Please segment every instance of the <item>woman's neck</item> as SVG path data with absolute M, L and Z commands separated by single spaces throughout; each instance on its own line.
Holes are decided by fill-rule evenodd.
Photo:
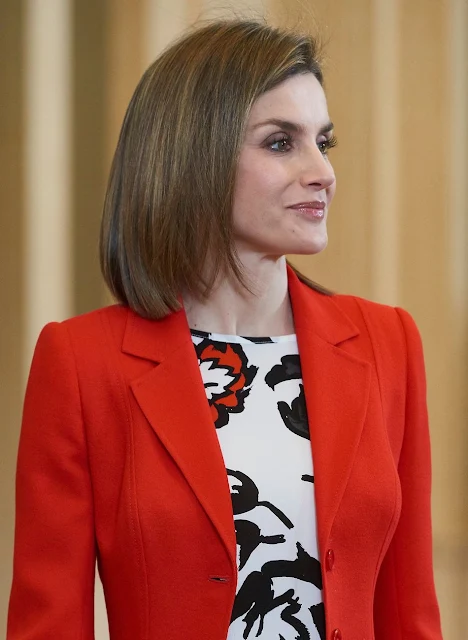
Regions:
M 227 335 L 262 336 L 285 335 L 294 333 L 293 317 L 288 292 L 286 262 L 284 257 L 275 259 L 265 258 L 251 261 L 248 266 L 243 262 L 248 284 L 251 284 L 252 293 L 239 287 L 238 283 L 226 277 L 219 279 L 207 300 L 200 301 L 189 296 L 183 296 L 185 310 L 190 328 Z

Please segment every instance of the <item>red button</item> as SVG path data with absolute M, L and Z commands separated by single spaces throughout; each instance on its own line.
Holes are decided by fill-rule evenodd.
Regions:
M 332 571 L 335 561 L 334 553 L 332 549 L 329 549 L 326 554 L 326 568 L 328 571 Z
M 339 629 L 335 629 L 332 634 L 332 640 L 342 640 L 342 634 L 340 630 Z

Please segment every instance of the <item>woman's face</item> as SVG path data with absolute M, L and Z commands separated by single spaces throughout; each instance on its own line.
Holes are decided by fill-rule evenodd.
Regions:
M 259 97 L 253 106 L 248 119 L 245 139 L 240 154 L 234 195 L 233 218 L 234 240 L 241 259 L 252 253 L 275 258 L 287 254 L 315 254 L 326 248 L 327 232 L 326 226 L 329 207 L 335 191 L 335 175 L 327 154 L 330 148 L 335 144 L 324 91 L 313 73 L 292 76 L 275 88 Z

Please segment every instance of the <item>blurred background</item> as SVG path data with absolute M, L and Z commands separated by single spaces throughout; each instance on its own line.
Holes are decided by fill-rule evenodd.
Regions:
M 464 638 L 468 624 L 468 399 L 468 0 L 259 0 L 219 3 L 208 0 L 0 0 L 0 297 L 0 410 L 0 628 L 4 628 L 11 577 L 14 514 L 14 473 L 24 387 L 34 344 L 44 323 L 91 310 L 109 302 L 98 270 L 97 245 L 100 215 L 108 170 L 126 105 L 143 70 L 168 42 L 196 20 L 226 15 L 265 16 L 274 24 L 296 25 L 317 31 L 326 44 L 326 89 L 339 143 L 331 158 L 337 172 L 338 190 L 330 218 L 330 243 L 323 255 L 295 260 L 306 274 L 336 291 L 351 293 L 408 309 L 416 319 L 425 345 L 433 457 L 434 564 L 446 640 Z M 97 585 L 96 640 L 108 638 L 102 593 Z

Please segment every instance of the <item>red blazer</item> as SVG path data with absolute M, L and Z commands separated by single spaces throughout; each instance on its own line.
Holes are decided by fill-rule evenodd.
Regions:
M 157 321 L 145 320 L 123 306 L 112 306 L 64 322 L 48 324 L 38 340 L 27 389 L 18 460 L 16 542 L 8 627 L 8 640 L 92 640 L 95 558 L 105 590 L 111 640 L 226 640 L 236 588 L 236 544 L 229 486 L 184 310 Z M 313 454 L 319 544 L 323 573 L 327 640 L 441 640 L 440 622 L 433 581 L 430 512 L 430 458 L 423 358 L 420 339 L 414 322 L 406 312 L 350 296 L 324 296 L 305 286 L 289 269 L 289 287 L 301 359 Z

